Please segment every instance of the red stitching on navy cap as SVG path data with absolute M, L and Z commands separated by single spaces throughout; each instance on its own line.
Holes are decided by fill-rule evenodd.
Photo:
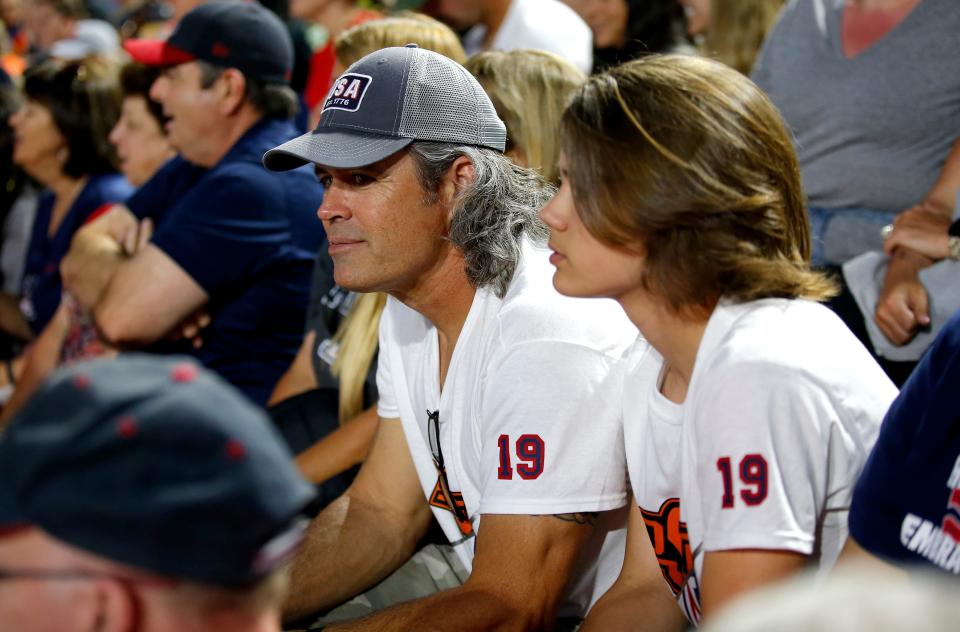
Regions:
M 16 522 L 1 526 L 0 527 L 0 538 L 3 538 L 17 534 L 25 530 L 30 529 L 33 525 L 26 522 Z
M 176 365 L 171 371 L 171 377 L 174 382 L 184 383 L 193 381 L 198 377 L 198 370 L 196 366 L 190 363 L 183 362 Z
M 226 455 L 230 460 L 237 461 L 243 459 L 246 455 L 246 449 L 243 444 L 236 440 L 231 440 L 226 443 L 225 450 Z
M 220 42 L 215 42 L 212 47 L 211 52 L 212 55 L 218 57 L 228 57 L 230 54 L 230 48 L 224 44 Z
M 126 416 L 119 419 L 117 423 L 117 432 L 120 437 L 124 439 L 128 439 L 132 438 L 138 434 L 139 428 L 135 419 L 130 416 Z

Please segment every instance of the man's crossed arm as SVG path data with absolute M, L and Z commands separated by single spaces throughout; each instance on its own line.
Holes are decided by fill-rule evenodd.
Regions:
M 119 347 L 144 345 L 162 338 L 207 303 L 209 297 L 203 288 L 172 259 L 159 248 L 149 242 L 151 227 L 148 220 L 139 221 L 125 206 L 117 205 L 78 232 L 61 266 L 61 272 L 65 287 L 75 295 L 82 305 L 92 310 L 100 333 L 108 343 Z

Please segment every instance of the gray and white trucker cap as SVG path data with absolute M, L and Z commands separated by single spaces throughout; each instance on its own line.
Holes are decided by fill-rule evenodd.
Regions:
M 409 45 L 405 47 L 386 48 L 367 55 L 348 68 L 334 83 L 325 101 L 318 126 L 314 131 L 293 139 L 265 153 L 263 163 L 269 170 L 280 171 L 289 170 L 310 162 L 333 168 L 352 168 L 366 166 L 388 157 L 417 140 L 434 141 L 473 145 L 504 151 L 506 129 L 489 98 L 474 77 L 462 66 L 440 54 Z

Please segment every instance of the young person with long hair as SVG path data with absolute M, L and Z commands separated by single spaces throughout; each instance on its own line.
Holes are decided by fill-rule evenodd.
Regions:
M 634 498 L 624 567 L 618 581 L 591 611 L 585 630 L 618 630 L 643 620 L 649 629 L 680 629 L 684 615 L 695 624 L 741 593 L 809 566 L 830 569 L 846 540 L 846 519 L 852 488 L 896 389 L 841 321 L 819 302 L 835 292 L 832 281 L 809 268 L 810 236 L 796 159 L 784 124 L 764 94 L 744 76 L 717 62 L 686 56 L 650 56 L 592 78 L 575 95 L 561 123 L 562 188 L 540 214 L 550 228 L 555 287 L 567 296 L 615 298 L 647 341 L 635 346 L 623 388 L 624 438 Z

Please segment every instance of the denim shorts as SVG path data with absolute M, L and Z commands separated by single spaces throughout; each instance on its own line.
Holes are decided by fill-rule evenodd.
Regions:
M 811 224 L 812 257 L 811 261 L 814 266 L 841 265 L 852 258 L 871 250 L 882 250 L 883 246 L 881 231 L 883 226 L 891 223 L 898 213 L 860 208 L 837 208 L 809 207 L 808 211 Z

